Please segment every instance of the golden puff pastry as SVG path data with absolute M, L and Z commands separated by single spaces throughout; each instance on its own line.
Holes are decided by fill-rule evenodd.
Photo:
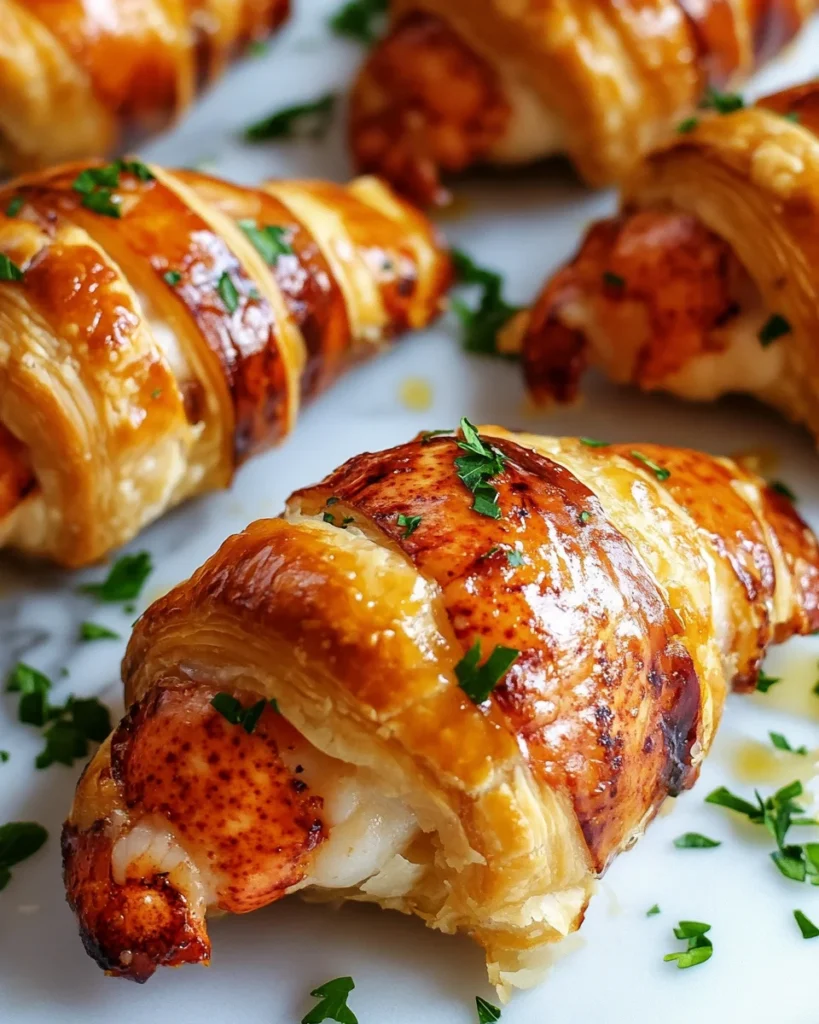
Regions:
M 163 127 L 190 105 L 197 90 L 220 74 L 228 60 L 252 42 L 263 39 L 287 18 L 291 0 L 103 0 L 0 0 L 0 165 L 17 172 L 65 160 L 97 156 L 111 151 L 126 136 Z
M 76 567 L 101 558 L 171 507 L 194 494 L 228 485 L 238 463 L 282 439 L 291 429 L 301 403 L 333 380 L 344 367 L 373 353 L 400 331 L 425 325 L 436 313 L 450 276 L 450 263 L 428 222 L 374 178 L 361 178 L 347 186 L 305 181 L 270 182 L 258 189 L 241 187 L 190 171 L 168 171 L 131 161 L 67 166 L 21 178 L 0 194 L 0 358 L 0 544 Z
M 728 686 L 752 687 L 768 644 L 819 627 L 819 548 L 790 503 L 730 460 L 654 445 L 591 447 L 575 439 L 551 439 L 486 427 L 477 434 L 464 420 L 461 435 L 424 436 L 393 449 L 354 457 L 319 484 L 293 494 L 282 518 L 259 521 L 229 540 L 200 570 L 150 607 L 135 627 L 122 667 L 128 713 L 83 774 L 63 836 L 66 887 L 87 950 L 109 973 L 144 981 L 160 966 L 209 960 L 206 912 L 247 912 L 298 890 L 311 899 L 368 901 L 419 916 L 433 929 L 470 934 L 486 950 L 490 979 L 502 990 L 537 983 L 557 942 L 580 925 L 596 876 L 640 835 L 665 799 L 693 785 L 719 722 Z
M 815 343 L 819 332 L 819 82 L 784 91 L 729 114 L 706 113 L 685 122 L 673 141 L 649 155 L 624 184 L 621 215 L 592 226 L 574 260 L 552 277 L 525 324 L 519 322 L 528 381 L 539 399 L 572 400 L 585 366 L 595 363 L 615 380 L 696 400 L 709 400 L 729 392 L 747 392 L 771 403 L 819 437 L 819 352 Z
M 360 169 L 378 173 L 422 203 L 447 201 L 439 177 L 479 163 L 518 164 L 566 152 L 586 180 L 595 185 L 620 180 L 640 155 L 665 138 L 674 125 L 697 105 L 709 85 L 721 87 L 748 75 L 758 63 L 779 51 L 817 7 L 816 0 L 772 0 L 750 3 L 721 0 L 650 0 L 646 2 L 589 0 L 391 0 L 391 31 L 365 63 L 353 92 L 350 131 L 352 149 Z

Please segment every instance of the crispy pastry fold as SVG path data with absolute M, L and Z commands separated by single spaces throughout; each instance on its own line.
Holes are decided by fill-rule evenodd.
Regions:
M 390 32 L 369 57 L 354 88 L 350 127 L 351 146 L 360 169 L 378 173 L 421 202 L 444 202 L 447 194 L 440 184 L 440 174 L 458 172 L 476 163 L 517 164 L 565 152 L 592 185 L 620 180 L 640 154 L 660 142 L 699 103 L 708 85 L 721 87 L 740 80 L 794 36 L 817 6 L 815 0 L 769 0 L 747 4 L 722 0 L 648 0 L 640 3 L 580 0 L 392 0 Z
M 288 17 L 290 0 L 97 0 L 0 0 L 0 165 L 17 172 L 62 161 L 106 154 L 134 133 L 158 129 L 179 115 L 192 101 L 196 92 L 220 74 L 228 61 L 252 42 L 264 39 Z
M 767 645 L 819 626 L 819 548 L 789 502 L 729 460 L 653 445 L 590 447 L 575 439 L 551 439 L 486 427 L 479 435 L 501 465 L 490 483 L 498 492 L 499 519 L 479 514 L 454 462 L 465 453 L 454 436 L 421 438 L 393 449 L 354 457 L 318 485 L 294 493 L 282 518 L 259 521 L 229 540 L 198 572 L 150 607 L 137 624 L 122 666 L 129 713 L 83 774 L 63 836 L 67 890 L 89 952 L 112 973 L 144 981 L 160 965 L 208 959 L 205 911 L 244 912 L 302 888 L 311 898 L 367 900 L 422 917 L 431 928 L 469 933 L 485 948 L 491 980 L 502 989 L 536 983 L 556 942 L 580 926 L 595 876 L 637 839 L 665 799 L 693 785 L 719 722 L 728 686 L 753 687 Z M 375 828 L 352 835 L 334 786 L 353 777 L 366 786 Z M 486 700 L 470 689 L 470 670 L 497 657 L 499 648 L 518 652 Z M 401 812 L 411 824 L 390 849 L 351 876 L 341 867 L 396 831 Z M 209 704 L 218 690 L 257 717 L 256 731 L 228 722 Z M 149 888 L 165 909 L 146 911 L 129 925 L 120 911 Z
M 402 330 L 424 326 L 436 313 L 451 270 L 429 223 L 373 178 L 361 178 L 346 186 L 307 181 L 271 182 L 255 190 L 189 172 L 127 164 L 65 166 L 19 179 L 0 194 L 0 264 L 0 337 L 0 543 L 74 567 L 92 562 L 134 536 L 143 526 L 186 497 L 228 484 L 239 462 L 282 439 L 291 429 L 301 402 L 331 382 L 348 364 L 372 354 Z
M 815 343 L 819 330 L 819 85 L 811 83 L 763 99 L 757 105 L 725 115 L 704 113 L 686 123 L 673 141 L 648 155 L 624 184 L 621 215 L 592 226 L 574 260 L 554 275 L 535 305 L 522 341 L 527 375 L 532 391 L 541 399 L 572 400 L 585 366 L 595 363 L 616 381 L 707 401 L 727 392 L 745 392 L 771 403 L 819 437 L 819 352 Z

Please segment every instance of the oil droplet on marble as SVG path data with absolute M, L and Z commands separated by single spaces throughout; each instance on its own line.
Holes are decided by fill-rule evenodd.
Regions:
M 433 389 L 431 384 L 427 379 L 418 377 L 408 377 L 403 380 L 399 387 L 399 399 L 406 408 L 412 411 L 421 412 L 431 408 L 433 400 Z
M 743 783 L 755 785 L 780 786 L 796 780 L 804 782 L 814 778 L 819 766 L 819 751 L 809 751 L 806 756 L 778 750 L 769 744 L 752 739 L 740 739 L 729 744 L 728 756 L 732 774 Z

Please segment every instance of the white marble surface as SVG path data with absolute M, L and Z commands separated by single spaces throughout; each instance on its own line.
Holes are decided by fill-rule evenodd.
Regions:
M 790 915 L 797 906 L 819 923 L 819 891 L 781 879 L 768 860 L 769 843 L 721 810 L 703 805 L 703 796 L 720 783 L 746 793 L 752 788 L 739 767 L 750 740 L 766 741 L 769 728 L 783 732 L 796 744 L 819 748 L 819 700 L 808 692 L 819 672 L 819 637 L 793 642 L 770 657 L 768 670 L 788 680 L 766 696 L 730 700 L 720 737 L 696 790 L 680 799 L 673 815 L 661 817 L 634 851 L 619 859 L 599 889 L 576 951 L 560 962 L 543 988 L 517 997 L 504 1012 L 504 1024 L 561 1024 L 604 1019 L 610 1024 L 661 1019 L 667 1024 L 738 1019 L 745 1023 L 815 1024 L 819 940 L 803 942 Z M 18 1024 L 172 1021 L 176 1024 L 281 1024 L 298 1021 L 312 1004 L 306 993 L 331 977 L 351 973 L 358 984 L 350 1002 L 362 1024 L 464 1024 L 475 1020 L 474 995 L 490 997 L 479 951 L 465 939 L 441 937 L 398 915 L 356 906 L 336 913 L 292 900 L 247 917 L 213 923 L 214 966 L 163 973 L 143 988 L 105 978 L 83 952 L 61 891 L 58 834 L 80 766 L 34 771 L 37 732 L 16 722 L 16 700 L 0 697 L 0 745 L 13 755 L 0 769 L 0 821 L 34 818 L 52 831 L 46 848 L 18 868 L 0 899 L 0 1021 Z M 461 417 L 550 432 L 679 443 L 727 453 L 761 446 L 778 458 L 776 474 L 796 489 L 803 512 L 819 527 L 819 489 L 813 445 L 800 432 L 752 404 L 738 401 L 701 409 L 644 397 L 593 382 L 584 407 L 549 418 L 527 412 L 517 367 L 463 357 L 447 320 L 348 377 L 305 413 L 290 442 L 242 469 L 232 492 L 203 499 L 171 514 L 131 546 L 152 551 L 156 566 L 139 608 L 194 569 L 228 533 L 261 515 L 276 514 L 291 488 L 309 483 L 357 451 L 399 443 L 420 429 L 452 425 Z M 236 142 L 236 128 L 287 103 L 344 86 L 361 54 L 358 48 L 329 39 L 323 21 L 334 0 L 303 0 L 301 15 L 263 58 L 249 59 L 213 92 L 181 127 L 144 149 L 145 156 L 173 164 L 212 160 L 216 170 L 243 180 L 279 175 L 346 177 L 348 170 L 340 128 L 325 142 L 247 148 Z M 462 186 L 462 214 L 442 224 L 458 243 L 507 274 L 510 299 L 523 302 L 534 294 L 547 271 L 571 251 L 585 222 L 612 204 L 612 196 L 586 194 L 562 165 L 506 178 L 486 178 Z M 123 643 L 75 644 L 77 624 L 90 618 L 127 633 L 131 616 L 78 595 L 74 587 L 82 578 L 0 562 L 0 673 L 21 657 L 54 677 L 57 697 L 101 693 L 119 713 L 117 666 Z M 682 972 L 661 961 L 664 953 L 678 948 L 670 929 L 682 917 L 712 922 L 715 957 L 702 967 Z M 816 71 L 817 27 L 763 82 L 776 85 Z M 430 380 L 435 396 L 428 412 L 410 412 L 398 400 L 399 387 L 410 376 Z M 672 837 L 694 829 L 724 840 L 716 851 L 677 851 Z M 659 902 L 663 914 L 647 920 L 645 910 Z M 776 779 L 760 779 L 764 792 Z

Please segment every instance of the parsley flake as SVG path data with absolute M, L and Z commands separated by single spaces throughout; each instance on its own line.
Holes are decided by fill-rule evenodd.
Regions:
M 72 766 L 75 759 L 85 759 L 89 752 L 89 742 L 101 743 L 111 732 L 111 722 L 109 709 L 95 698 L 80 699 L 70 696 L 63 707 L 50 708 L 48 716 L 51 723 L 43 735 L 45 747 L 35 760 L 35 766 L 40 770 L 56 763 Z
M 501 1009 L 478 996 L 476 999 L 476 1005 L 478 1020 L 478 1024 L 494 1024 L 501 1019 Z
M 756 690 L 762 693 L 767 693 L 770 688 L 782 682 L 781 677 L 774 677 L 769 675 L 760 669 L 757 681 Z
M 793 503 L 796 503 L 797 497 L 793 490 L 783 482 L 779 480 L 769 482 L 768 488 Z
M 472 353 L 516 360 L 516 355 L 500 352 L 497 347 L 497 341 L 500 330 L 520 311 L 521 307 L 510 305 L 503 297 L 503 278 L 498 273 L 479 266 L 473 259 L 461 250 L 453 249 L 451 253 L 458 283 L 464 286 L 474 286 L 480 289 L 477 308 L 473 308 L 463 301 L 456 298 L 451 299 L 451 307 L 461 322 L 463 330 L 462 343 L 465 350 Z
M 170 287 L 176 287 L 182 279 L 182 274 L 180 271 L 171 269 L 167 271 L 163 274 L 163 279 Z
M 228 271 L 224 271 L 218 281 L 217 290 L 228 313 L 232 315 L 238 307 L 239 303 L 239 293 Z
M 476 639 L 471 647 L 455 666 L 455 671 L 460 687 L 473 703 L 480 704 L 485 701 L 520 654 L 519 650 L 503 646 L 497 645 L 484 663 L 479 665 L 481 654 L 481 641 Z
M 803 745 L 797 748 L 792 747 L 788 740 L 783 734 L 774 732 L 769 732 L 769 736 L 772 744 L 776 749 L 805 757 L 808 753 L 807 747 Z
M 722 841 L 717 841 L 698 833 L 689 832 L 681 835 L 674 839 L 673 844 L 676 848 L 683 849 L 703 849 L 719 847 Z
M 288 230 L 280 226 L 270 225 L 259 228 L 254 220 L 239 220 L 238 225 L 268 266 L 275 266 L 280 256 L 293 254 L 294 250 L 287 240 Z
M 603 283 L 609 287 L 616 290 L 621 290 L 625 288 L 626 284 L 625 278 L 611 271 L 605 271 L 602 275 Z
M 245 129 L 244 136 L 247 141 L 254 142 L 298 137 L 319 138 L 326 134 L 330 126 L 336 103 L 336 95 L 329 93 L 313 101 L 286 107 L 252 124 Z
M 685 119 L 678 124 L 676 129 L 678 134 L 688 134 L 694 131 L 697 127 L 699 123 L 699 118 L 692 116 Z
M 762 346 L 766 347 L 778 339 L 791 333 L 792 329 L 791 325 L 785 317 L 775 312 L 766 322 L 760 330 L 758 334 L 758 338 Z
M 421 524 L 422 516 L 408 516 L 399 513 L 397 517 L 397 522 L 398 526 L 404 528 L 402 539 L 407 539 L 418 527 Z
M 447 428 L 441 429 L 421 432 L 419 436 L 421 444 L 426 444 L 430 443 L 432 439 L 444 435 L 450 435 L 454 432 Z
M 658 904 L 654 904 L 646 913 L 646 917 L 651 917 L 659 915 L 661 913 L 661 909 Z
M 79 640 L 84 641 L 91 641 L 103 639 L 121 639 L 120 635 L 112 630 L 102 625 L 92 622 L 87 621 L 81 623 L 79 633 Z
M 585 525 L 591 520 L 592 516 L 591 512 L 587 510 L 582 510 L 579 514 L 579 520 L 581 524 Z
M 0 253 L 0 281 L 19 281 L 23 279 L 24 275 L 20 267 L 11 260 L 7 255 Z
M 743 97 L 736 93 L 721 92 L 713 87 L 709 86 L 703 99 L 700 104 L 701 109 L 712 109 L 722 115 L 729 114 L 744 108 L 745 104 Z
M 346 1003 L 355 986 L 352 978 L 348 976 L 334 979 L 312 990 L 310 994 L 319 1000 L 316 1006 L 302 1018 L 301 1024 L 321 1024 L 326 1021 L 334 1021 L 340 1024 L 359 1024 L 356 1016 Z
M 48 701 L 48 694 L 52 686 L 51 680 L 45 675 L 26 663 L 18 662 L 12 669 L 6 680 L 6 692 L 19 692 L 18 718 L 21 723 L 42 727 L 48 719 L 49 708 Z
M 637 451 L 631 451 L 630 455 L 641 463 L 654 474 L 657 480 L 661 482 L 667 480 L 671 475 L 670 470 L 661 466 L 643 454 Z
M 16 217 L 25 203 L 25 197 L 22 195 L 15 195 L 9 202 L 5 212 L 7 217 L 12 218 Z
M 219 692 L 210 701 L 211 706 L 231 724 L 242 726 L 249 735 L 253 733 L 267 704 L 275 705 L 274 710 L 278 712 L 278 706 L 274 701 L 260 700 L 249 707 L 245 708 L 237 698 L 225 692 Z
M 150 554 L 146 551 L 124 555 L 115 562 L 104 582 L 85 584 L 78 589 L 82 592 L 93 595 L 100 601 L 112 603 L 136 599 L 153 568 Z
M 691 921 L 680 921 L 678 927 L 673 929 L 676 939 L 688 941 L 686 950 L 670 953 L 662 957 L 665 962 L 676 961 L 678 969 L 686 969 L 700 964 L 711 958 L 713 951 L 713 944 L 706 934 L 712 927 L 708 924 Z
M 459 480 L 474 494 L 472 509 L 481 514 L 494 519 L 500 519 L 501 511 L 498 505 L 498 491 L 487 481 L 503 471 L 506 458 L 500 451 L 482 441 L 475 427 L 464 416 L 459 424 L 462 438 L 457 441 L 458 447 L 469 454 L 455 458 L 454 463 Z
M 37 823 L 31 822 L 8 822 L 0 827 L 0 890 L 4 889 L 11 879 L 10 868 L 30 857 L 40 849 L 47 840 L 48 834 L 45 828 Z
M 793 911 L 794 917 L 802 935 L 803 939 L 819 938 L 819 928 L 799 909 Z
M 583 445 L 587 447 L 594 448 L 605 447 L 609 446 L 609 442 L 587 437 L 581 437 L 577 440 Z
M 368 46 L 373 44 L 382 32 L 386 24 L 388 0 L 348 0 L 329 20 L 330 29 L 337 35 L 347 37 Z
M 518 567 L 524 564 L 524 557 L 522 553 L 516 550 L 507 550 L 506 553 L 507 561 L 510 567 Z
M 0 749 L 0 763 L 5 763 L 9 761 L 10 755 L 8 751 Z

